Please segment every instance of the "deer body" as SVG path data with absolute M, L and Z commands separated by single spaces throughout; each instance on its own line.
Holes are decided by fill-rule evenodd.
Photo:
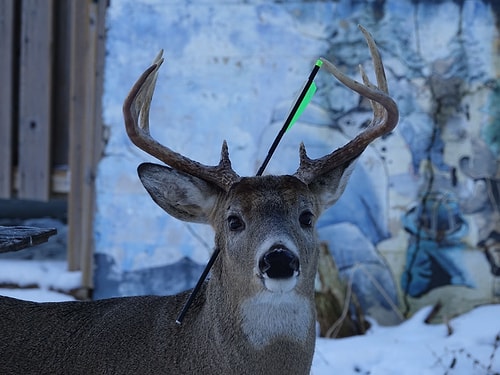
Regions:
M 314 342 L 314 335 L 310 338 L 311 342 L 298 343 L 276 340 L 264 348 L 256 350 L 242 339 L 242 332 L 232 331 L 234 320 L 227 311 L 218 319 L 228 332 L 219 332 L 213 321 L 208 320 L 204 311 L 210 312 L 210 306 L 193 305 L 190 314 L 201 314 L 192 320 L 187 316 L 183 326 L 176 325 L 174 318 L 187 297 L 187 292 L 175 299 L 153 296 L 120 298 L 91 302 L 75 302 L 35 304 L 4 297 L 0 299 L 2 320 L 10 314 L 15 314 L 15 322 L 10 321 L 8 326 L 2 323 L 2 335 L 0 366 L 3 374 L 192 374 L 253 374 L 270 373 L 308 374 Z M 35 316 L 43 316 L 43 320 L 33 323 Z M 207 298 L 203 293 L 198 297 Z
M 378 87 L 374 86 L 363 75 L 365 86 L 346 77 L 325 60 L 325 67 L 347 86 L 370 99 L 375 113 L 373 122 L 366 130 L 345 146 L 320 159 L 309 160 L 302 145 L 300 151 L 300 166 L 295 175 L 247 177 L 239 177 L 231 168 L 227 147 L 224 142 L 219 166 L 208 167 L 176 153 L 152 139 L 149 134 L 148 113 L 161 57 L 141 76 L 125 101 L 124 114 L 128 135 L 136 145 L 171 167 L 147 163 L 138 167 L 139 178 L 154 201 L 168 213 L 181 220 L 209 224 L 215 229 L 215 246 L 220 252 L 213 266 L 211 278 L 203 287 L 181 325 L 176 324 L 175 319 L 187 298 L 187 292 L 167 297 L 130 297 L 88 302 L 42 303 L 25 302 L 5 297 L 0 298 L 0 373 L 5 374 L 28 374 L 32 373 L 71 374 L 309 374 L 314 350 L 315 332 L 314 282 L 318 259 L 318 246 L 314 226 L 321 213 L 336 202 L 344 190 L 356 159 L 372 140 L 392 130 L 397 122 L 398 114 L 396 105 L 388 95 L 382 64 L 373 40 L 363 28 L 375 63 Z
M 302 228 L 298 218 L 303 210 L 315 212 L 320 209 L 316 198 L 301 181 L 291 176 L 266 176 L 242 180 L 228 196 L 203 197 L 203 201 L 194 200 L 189 204 L 190 215 L 199 209 L 193 205 L 212 201 L 215 207 L 210 207 L 210 220 L 213 225 L 225 228 L 226 233 L 218 233 L 215 244 L 222 247 L 221 255 L 214 265 L 211 278 L 197 298 L 182 325 L 175 324 L 175 318 L 187 297 L 186 293 L 177 296 L 161 297 L 154 296 L 119 298 L 88 302 L 42 303 L 25 302 L 7 298 L 0 299 L 0 366 L 3 374 L 28 374 L 34 372 L 57 374 L 71 373 L 94 374 L 114 373 L 191 374 L 203 372 L 207 374 L 256 374 L 267 373 L 306 374 L 311 365 L 315 339 L 315 316 L 313 300 L 317 245 L 312 224 Z M 262 254 L 274 247 L 282 247 L 301 254 L 300 276 L 293 285 L 288 281 L 276 281 L 278 290 L 268 290 L 258 270 L 258 262 Z M 159 169 L 172 174 L 177 182 L 169 181 L 172 186 L 193 179 L 174 172 L 165 167 L 148 164 L 144 167 L 151 175 L 142 178 L 157 178 Z M 220 218 L 238 214 L 244 222 L 245 230 L 231 231 L 226 221 L 219 223 Z M 158 179 L 144 183 L 159 187 Z M 253 259 L 248 259 L 249 248 L 254 255 Z

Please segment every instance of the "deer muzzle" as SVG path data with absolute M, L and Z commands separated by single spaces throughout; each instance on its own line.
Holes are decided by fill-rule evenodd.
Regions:
M 299 271 L 299 259 L 293 252 L 285 248 L 279 247 L 271 249 L 263 255 L 259 262 L 259 269 L 263 276 L 273 279 L 287 279 L 298 275 Z

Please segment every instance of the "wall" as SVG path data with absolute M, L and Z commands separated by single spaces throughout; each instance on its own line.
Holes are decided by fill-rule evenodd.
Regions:
M 421 306 L 442 300 L 445 314 L 461 312 L 476 304 L 500 300 L 499 134 L 498 109 L 500 91 L 498 87 L 499 61 L 498 6 L 487 1 L 306 1 L 196 1 L 122 0 L 112 1 L 108 15 L 108 52 L 105 78 L 104 115 L 110 136 L 97 178 L 95 298 L 146 293 L 170 294 L 193 285 L 210 254 L 213 234 L 209 228 L 173 220 L 151 201 L 135 174 L 136 165 L 152 159 L 132 146 L 124 131 L 120 108 L 127 91 L 161 48 L 167 60 L 162 66 L 151 112 L 152 134 L 161 142 L 190 157 L 206 164 L 217 164 L 222 140 L 227 139 L 234 168 L 241 175 L 254 175 L 296 95 L 318 56 L 326 56 L 350 75 L 359 79 L 358 63 L 372 73 L 368 49 L 356 25 L 361 23 L 372 33 L 381 50 L 391 93 L 399 105 L 401 117 L 397 130 L 374 143 L 361 157 L 342 200 L 322 217 L 318 227 L 321 238 L 327 242 L 343 277 L 351 283 L 366 312 L 385 324 L 392 324 Z M 298 143 L 303 140 L 313 158 L 325 154 L 352 138 L 371 117 L 370 106 L 322 71 L 317 78 L 318 91 L 301 118 L 283 140 L 267 170 L 271 173 L 293 173 L 298 165 Z

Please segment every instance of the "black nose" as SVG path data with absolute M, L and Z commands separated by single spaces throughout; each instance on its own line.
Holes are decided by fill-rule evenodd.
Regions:
M 289 278 L 293 276 L 295 272 L 298 272 L 299 268 L 299 260 L 297 256 L 288 249 L 279 248 L 275 248 L 266 253 L 259 262 L 259 268 L 262 274 L 266 274 L 269 278 Z

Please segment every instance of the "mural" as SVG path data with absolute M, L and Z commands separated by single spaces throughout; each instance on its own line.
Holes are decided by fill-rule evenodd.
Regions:
M 409 235 L 405 267 L 401 280 L 401 287 L 404 295 L 408 295 L 417 298 L 435 288 L 448 285 L 461 285 L 473 288 L 474 284 L 470 276 L 466 271 L 463 256 L 466 246 L 463 240 L 469 231 L 468 225 L 461 213 L 457 199 L 448 193 L 439 191 L 431 193 L 424 197 L 412 208 L 405 214 L 402 220 L 405 229 Z
M 400 109 L 400 123 L 393 133 L 377 141 L 359 158 L 348 187 L 337 205 L 324 214 L 317 226 L 320 238 L 327 244 L 343 278 L 351 287 L 365 313 L 383 324 L 395 324 L 422 306 L 442 301 L 445 315 L 460 313 L 477 304 L 500 301 L 500 112 L 499 5 L 487 0 L 437 2 L 404 0 L 365 2 L 344 0 L 332 2 L 217 2 L 187 5 L 182 1 L 123 1 L 111 3 L 104 109 L 111 136 L 97 178 L 98 206 L 96 217 L 96 297 L 149 293 L 168 294 L 193 285 L 210 252 L 212 231 L 175 222 L 152 203 L 139 182 L 133 169 L 147 158 L 131 146 L 125 135 L 119 107 L 131 84 L 160 48 L 165 48 L 166 58 L 151 111 L 153 130 L 158 138 L 181 152 L 209 164 L 217 160 L 222 139 L 228 140 L 233 164 L 240 175 L 254 174 L 287 113 L 293 98 L 318 56 L 324 55 L 351 76 L 358 77 L 358 63 L 371 72 L 370 56 L 356 25 L 360 23 L 372 32 L 381 50 L 387 72 L 389 88 Z M 298 145 L 303 140 L 311 157 L 322 156 L 353 138 L 371 118 L 371 106 L 322 71 L 317 77 L 318 92 L 296 125 L 284 138 L 266 172 L 271 173 L 293 173 L 298 165 Z M 196 67 L 185 67 L 196 60 Z
M 495 296 L 500 296 L 500 183 L 499 158 L 491 150 L 490 146 L 478 140 L 473 140 L 472 155 L 464 157 L 460 159 L 460 169 L 462 173 L 473 181 L 473 191 L 462 203 L 463 211 L 469 214 L 473 214 L 478 228 L 478 241 L 477 245 L 478 249 L 484 252 L 485 257 L 489 264 L 491 273 L 494 279 L 493 282 L 492 291 Z

